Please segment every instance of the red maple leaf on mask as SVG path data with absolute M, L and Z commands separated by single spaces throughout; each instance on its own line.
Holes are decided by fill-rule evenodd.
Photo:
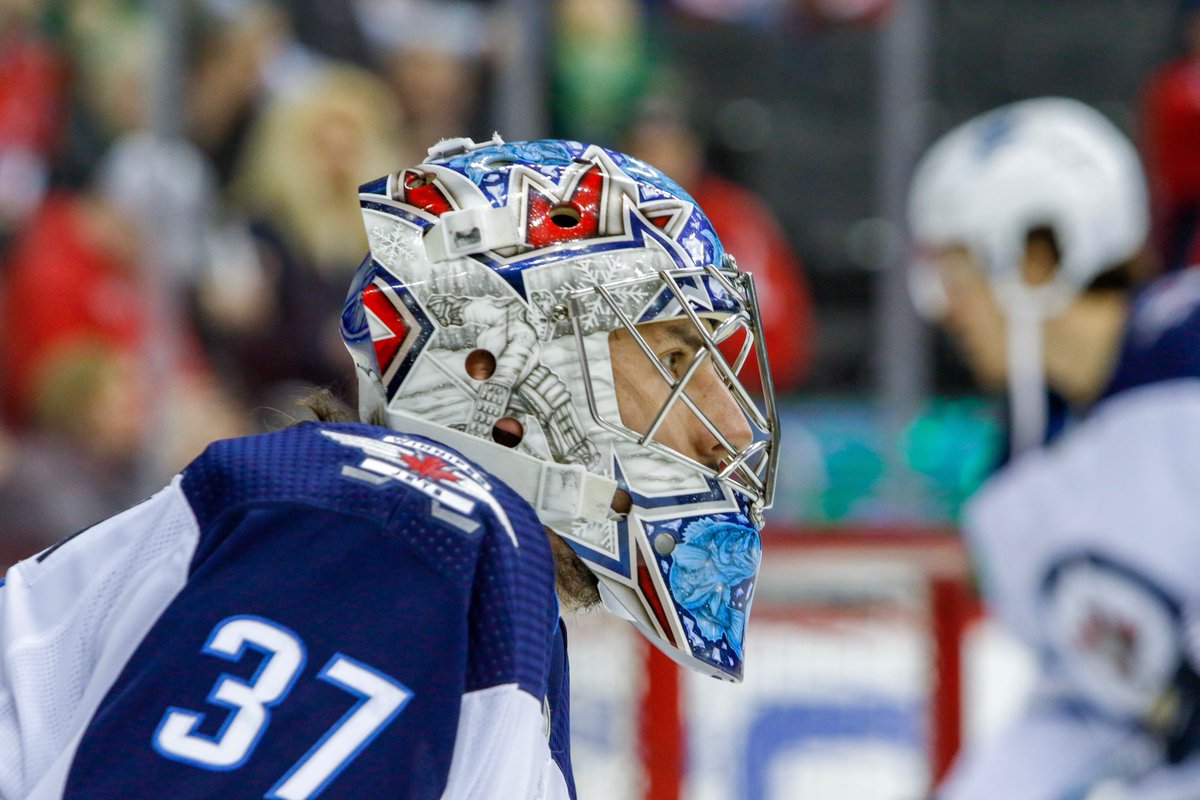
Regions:
M 557 200 L 544 194 L 535 187 L 530 189 L 527 210 L 527 241 L 536 249 L 556 243 L 596 237 L 599 227 L 599 209 L 605 178 L 599 167 L 592 166 L 579 180 L 569 197 Z
M 460 478 L 452 472 L 446 469 L 446 462 L 439 457 L 431 455 L 414 455 L 402 454 L 401 457 L 407 467 L 421 477 L 439 481 L 456 481 Z

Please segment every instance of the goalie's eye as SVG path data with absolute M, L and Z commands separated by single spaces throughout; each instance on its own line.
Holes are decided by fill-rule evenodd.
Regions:
M 684 370 L 687 364 L 687 353 L 683 350 L 679 348 L 675 348 L 659 355 L 659 363 L 670 373 L 677 379 L 681 377 Z

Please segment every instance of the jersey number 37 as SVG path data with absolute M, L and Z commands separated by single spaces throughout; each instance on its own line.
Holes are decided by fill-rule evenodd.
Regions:
M 153 736 L 154 749 L 167 758 L 209 770 L 230 772 L 245 764 L 270 723 L 271 709 L 286 698 L 307 662 L 304 642 L 290 629 L 265 618 L 241 614 L 219 622 L 201 651 L 230 661 L 240 661 L 248 647 L 263 653 L 262 662 L 248 681 L 222 674 L 208 695 L 207 702 L 230 709 L 217 734 L 210 736 L 197 732 L 206 714 L 173 706 L 166 711 Z M 352 708 L 303 755 L 264 796 L 284 800 L 308 800 L 315 797 L 398 715 L 413 694 L 405 685 L 339 652 L 322 668 L 317 677 L 359 698 Z

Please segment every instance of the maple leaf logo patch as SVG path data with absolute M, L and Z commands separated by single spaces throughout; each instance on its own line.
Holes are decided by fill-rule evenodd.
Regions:
M 421 477 L 437 481 L 458 481 L 460 477 L 448 469 L 445 461 L 438 456 L 421 454 L 401 454 L 402 461 L 409 469 Z

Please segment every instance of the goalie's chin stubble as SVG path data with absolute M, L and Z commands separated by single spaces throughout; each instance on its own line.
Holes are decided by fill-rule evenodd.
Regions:
M 597 587 L 599 581 L 569 545 L 553 532 L 547 529 L 554 561 L 556 590 L 563 610 L 572 612 L 585 610 L 596 606 L 601 602 Z

